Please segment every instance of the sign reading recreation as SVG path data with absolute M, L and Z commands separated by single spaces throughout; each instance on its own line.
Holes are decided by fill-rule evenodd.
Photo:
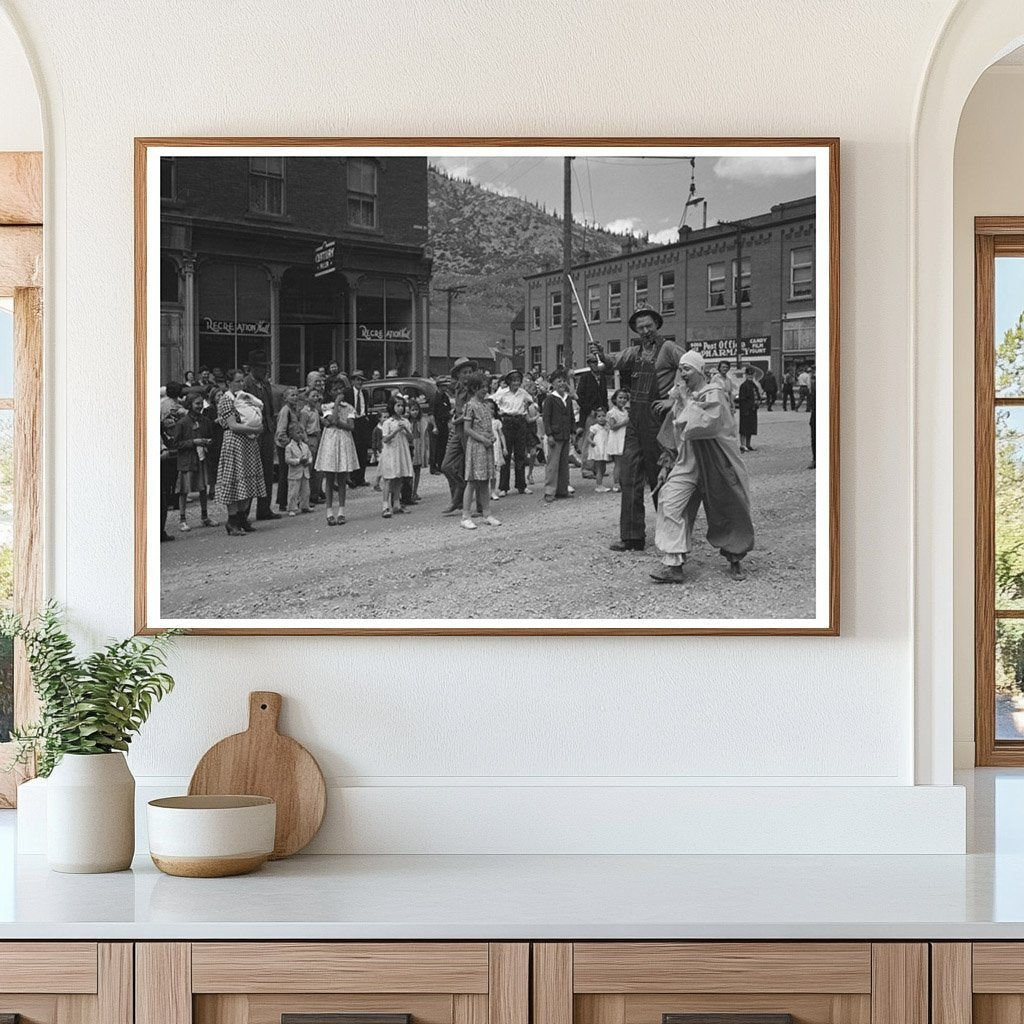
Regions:
M 270 321 L 262 320 L 250 322 L 220 320 L 209 317 L 202 317 L 203 333 L 234 335 L 264 335 L 269 336 L 271 332 Z
M 737 354 L 735 338 L 727 338 L 692 342 L 691 347 L 702 354 L 707 359 L 735 359 Z M 770 336 L 743 338 L 740 347 L 740 357 L 768 357 L 770 353 Z
M 365 325 L 359 325 L 357 331 L 359 340 L 370 340 L 375 341 L 392 340 L 411 341 L 411 329 L 407 326 L 399 328 L 372 328 Z
M 314 277 L 320 277 L 332 273 L 336 270 L 335 259 L 336 240 L 325 240 L 314 251 Z

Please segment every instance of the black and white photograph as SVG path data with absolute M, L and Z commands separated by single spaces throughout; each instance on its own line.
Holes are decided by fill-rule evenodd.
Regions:
M 140 632 L 179 626 L 196 632 L 451 633 L 836 633 L 838 629 L 838 140 L 522 140 L 519 144 L 453 140 L 370 141 L 139 139 L 137 144 L 137 507 L 137 604 Z

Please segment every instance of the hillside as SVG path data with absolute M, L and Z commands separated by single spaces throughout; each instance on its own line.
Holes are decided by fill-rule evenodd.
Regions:
M 562 219 L 527 200 L 486 191 L 468 180 L 452 178 L 432 166 L 428 173 L 429 237 L 434 259 L 431 295 L 431 355 L 444 356 L 447 324 L 447 296 L 442 289 L 454 286 L 466 289 L 452 301 L 452 354 L 490 356 L 489 348 L 511 340 L 511 322 L 523 305 L 523 275 L 562 264 Z M 605 258 L 620 253 L 624 237 L 590 226 L 573 223 L 573 260 Z

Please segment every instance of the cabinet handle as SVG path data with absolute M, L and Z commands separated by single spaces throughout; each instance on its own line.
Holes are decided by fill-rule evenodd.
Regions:
M 286 1013 L 281 1015 L 281 1024 L 412 1024 L 412 1015 L 408 1013 L 354 1013 Z M 1 1019 L 0 1024 L 10 1024 Z
M 786 1013 L 663 1013 L 662 1018 L 662 1024 L 794 1024 L 793 1015 Z

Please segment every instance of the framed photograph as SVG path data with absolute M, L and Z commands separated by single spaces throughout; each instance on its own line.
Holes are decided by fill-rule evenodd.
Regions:
M 533 138 L 400 139 L 142 138 L 136 140 L 136 628 L 143 634 L 176 625 L 198 633 L 474 634 L 836 634 L 839 630 L 839 144 L 837 139 Z

